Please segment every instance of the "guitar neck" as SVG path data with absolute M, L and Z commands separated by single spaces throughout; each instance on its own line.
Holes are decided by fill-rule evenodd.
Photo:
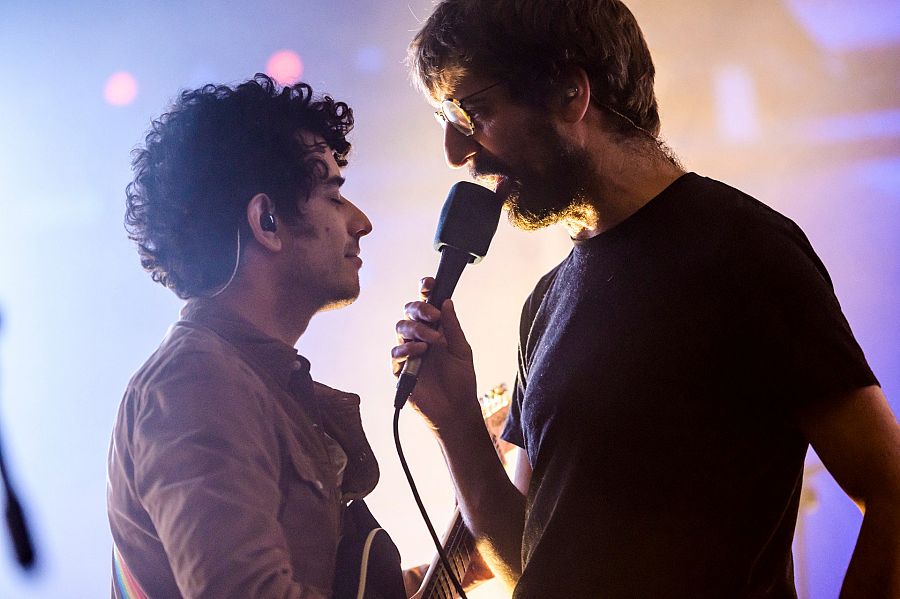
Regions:
M 452 522 L 442 541 L 442 546 L 453 574 L 461 583 L 476 551 L 474 539 L 463 521 L 458 508 L 454 512 Z M 498 439 L 507 415 L 510 398 L 505 385 L 500 384 L 480 399 L 483 417 L 498 457 L 505 465 L 504 451 L 501 445 L 506 443 Z M 448 572 L 438 554 L 434 559 L 423 581 L 421 599 L 455 599 L 457 594 Z
M 453 520 L 442 543 L 446 556 L 454 575 L 458 581 L 462 580 L 471 562 L 475 549 L 474 539 L 466 527 L 458 508 L 454 513 Z M 458 596 L 446 569 L 438 556 L 436 556 L 428 571 L 422 585 L 422 599 L 452 599 Z

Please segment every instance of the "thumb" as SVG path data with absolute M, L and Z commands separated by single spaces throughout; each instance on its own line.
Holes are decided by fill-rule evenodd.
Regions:
M 466 357 L 471 354 L 471 349 L 459 322 L 452 299 L 447 299 L 443 304 L 441 310 L 441 329 L 447 341 L 449 351 L 457 356 Z

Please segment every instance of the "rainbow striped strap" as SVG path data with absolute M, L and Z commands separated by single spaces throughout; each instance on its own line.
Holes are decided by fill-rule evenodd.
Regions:
M 140 586 L 131 571 L 127 566 L 118 549 L 114 543 L 113 548 L 113 562 L 115 599 L 148 599 L 146 594 Z

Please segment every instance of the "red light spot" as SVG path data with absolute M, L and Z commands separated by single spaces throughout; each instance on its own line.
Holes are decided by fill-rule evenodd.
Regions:
M 129 104 L 137 97 L 138 87 L 135 79 L 129 72 L 121 71 L 112 74 L 107 80 L 104 90 L 104 97 L 107 103 L 114 106 L 124 106 Z
M 266 73 L 281 85 L 292 85 L 298 82 L 303 72 L 303 64 L 299 55 L 291 50 L 282 50 L 273 54 L 269 59 L 266 66 Z

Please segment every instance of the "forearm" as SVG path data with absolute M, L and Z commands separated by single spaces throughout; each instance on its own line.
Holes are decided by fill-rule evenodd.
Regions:
M 830 401 L 807 407 L 798 412 L 798 424 L 834 478 L 849 495 L 864 506 L 865 514 L 851 562 L 846 575 L 841 595 L 843 599 L 900 597 L 900 469 L 900 427 L 880 387 L 873 385 L 858 389 Z
M 475 539 L 480 552 L 496 575 L 510 587 L 514 586 L 521 573 L 521 546 L 524 523 L 525 499 L 510 481 L 497 456 L 492 443 L 483 425 L 450 431 L 440 432 L 439 438 L 456 490 L 460 511 L 467 526 Z
M 437 436 L 453 479 L 463 520 L 475 538 L 479 551 L 497 575 L 512 587 L 521 575 L 521 546 L 524 523 L 525 500 L 506 475 L 487 432 L 476 398 L 476 385 L 472 351 L 459 324 L 451 299 L 443 303 L 443 313 L 423 302 L 411 302 L 405 308 L 408 319 L 398 322 L 395 328 L 402 343 L 392 350 L 395 376 L 407 359 L 424 356 L 418 382 L 410 400 Z M 433 280 L 423 280 L 423 295 L 430 290 Z M 439 321 L 440 325 L 436 330 L 432 326 Z
M 897 507 L 900 503 L 897 499 L 885 499 L 868 502 L 857 543 L 845 579 L 841 594 L 841 599 L 855 599 L 859 598 L 876 599 L 881 598 L 888 599 L 900 597 L 900 514 Z

